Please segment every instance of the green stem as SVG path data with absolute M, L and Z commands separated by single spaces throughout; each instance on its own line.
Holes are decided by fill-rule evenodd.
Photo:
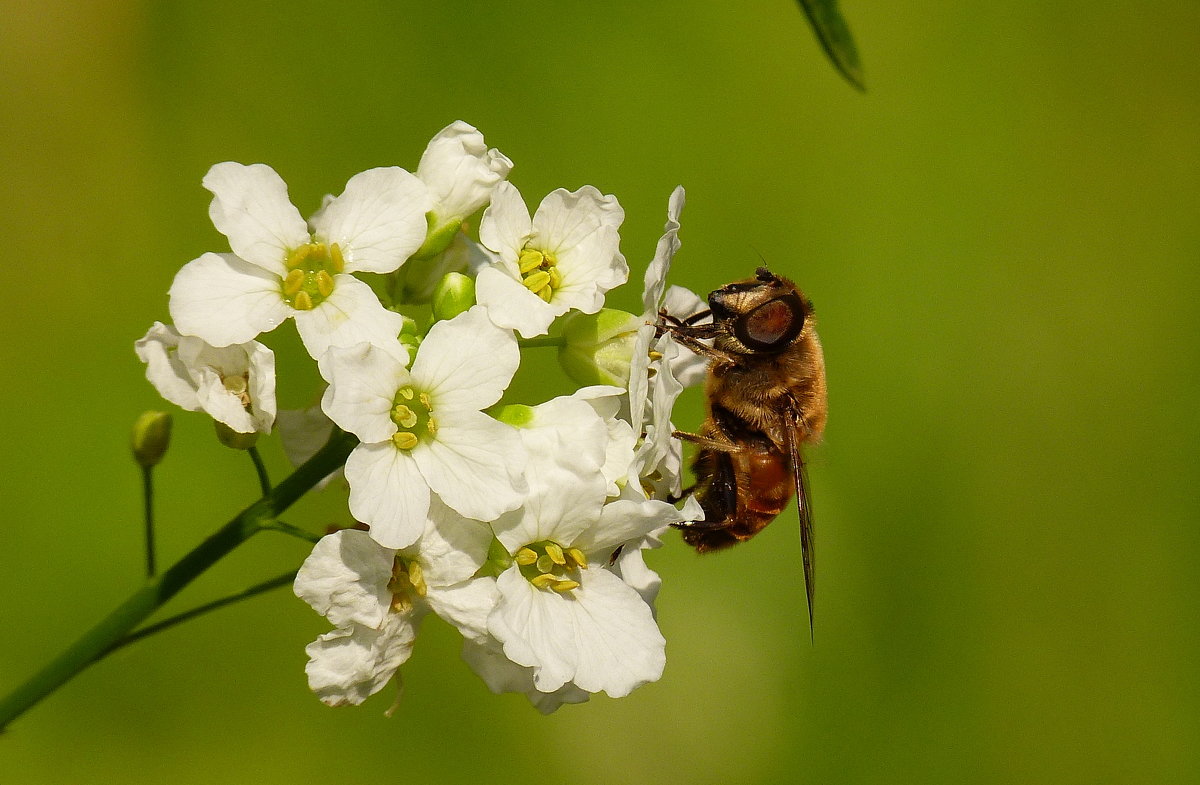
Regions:
M 139 624 L 211 566 L 268 524 L 333 470 L 344 463 L 357 440 L 349 434 L 336 432 L 325 447 L 265 496 L 248 507 L 176 563 L 135 592 L 111 613 L 39 672 L 0 701 L 0 732 L 12 721 L 87 667 L 107 654 Z
M 153 466 L 142 466 L 144 512 L 146 567 L 147 578 L 153 578 L 156 573 L 156 554 L 153 507 Z
M 203 614 L 282 586 L 289 585 L 294 581 L 297 570 L 292 570 L 270 580 L 257 584 L 242 591 L 213 601 L 176 615 L 132 633 L 118 641 L 100 656 L 106 656 L 123 647 Z
M 261 527 L 262 530 L 268 530 L 280 532 L 315 544 L 321 539 L 321 536 L 295 526 L 293 526 L 282 521 L 275 520 L 270 522 L 264 523 Z
M 519 348 L 562 347 L 566 345 L 566 339 L 562 336 L 541 336 L 537 337 L 525 339 L 524 338 L 518 339 Z
M 272 488 L 268 474 L 265 466 L 260 455 L 255 446 L 250 446 L 247 451 L 254 465 L 258 478 L 262 495 L 266 496 L 270 494 Z

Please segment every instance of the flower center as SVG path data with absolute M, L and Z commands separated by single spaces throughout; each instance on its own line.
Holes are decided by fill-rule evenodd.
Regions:
M 522 574 L 531 584 L 540 589 L 548 589 L 562 593 L 578 588 L 581 584 L 576 580 L 566 576 L 570 573 L 578 577 L 578 570 L 587 568 L 586 556 L 577 548 L 564 549 L 560 544 L 547 540 L 529 544 L 519 550 L 514 558 Z
M 392 595 L 391 608 L 399 612 L 411 611 L 415 598 L 423 598 L 427 592 L 427 586 L 424 580 L 422 568 L 416 560 L 407 560 L 397 552 L 394 561 L 392 575 L 387 587 Z
M 419 444 L 422 437 L 426 436 L 432 439 L 436 436 L 437 424 L 432 414 L 432 403 L 429 395 L 406 386 L 397 391 L 390 414 L 391 419 L 398 429 L 391 439 L 398 449 L 410 450 Z
M 237 398 L 245 410 L 249 411 L 252 403 L 248 387 L 248 376 L 244 374 L 240 375 L 221 376 L 223 386 L 229 393 Z
M 547 303 L 551 301 L 554 291 L 562 286 L 562 278 L 557 268 L 557 261 L 554 255 L 547 251 L 526 246 L 521 252 L 518 260 L 519 268 L 523 284 Z
M 330 296 L 334 288 L 334 276 L 344 271 L 345 262 L 338 244 L 308 243 L 297 248 L 290 253 L 286 261 L 287 272 L 283 281 L 283 296 L 285 301 L 297 310 L 310 310 L 319 305 Z

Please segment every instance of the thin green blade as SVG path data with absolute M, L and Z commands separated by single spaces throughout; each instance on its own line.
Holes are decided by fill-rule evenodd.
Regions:
M 837 0 L 798 0 L 824 51 L 837 70 L 854 86 L 861 91 L 865 91 L 865 84 L 856 47 L 849 29 L 837 6 Z

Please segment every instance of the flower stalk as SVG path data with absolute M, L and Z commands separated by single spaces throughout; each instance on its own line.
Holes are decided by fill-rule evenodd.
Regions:
M 350 434 L 336 432 L 325 447 L 262 498 L 249 506 L 172 566 L 148 581 L 105 618 L 36 674 L 0 701 L 0 732 L 11 722 L 89 666 L 115 649 L 141 623 L 214 564 L 258 532 L 271 527 L 275 518 L 332 471 L 343 464 L 358 440 Z

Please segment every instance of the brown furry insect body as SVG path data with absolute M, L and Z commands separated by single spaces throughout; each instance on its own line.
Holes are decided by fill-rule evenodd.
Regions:
M 701 553 L 724 548 L 752 538 L 784 510 L 794 491 L 797 495 L 806 590 L 811 626 L 812 618 L 814 561 L 811 511 L 801 447 L 820 440 L 827 418 L 827 389 L 823 355 L 815 327 L 811 303 L 790 280 L 772 274 L 763 266 L 752 279 L 727 284 L 709 294 L 709 309 L 682 320 L 663 313 L 658 329 L 672 334 L 681 344 L 709 359 L 707 384 L 708 416 L 697 434 L 675 432 L 677 437 L 700 445 L 693 467 L 697 482 L 691 489 L 705 512 L 705 521 L 679 524 L 684 540 Z M 711 314 L 711 323 L 697 323 Z

